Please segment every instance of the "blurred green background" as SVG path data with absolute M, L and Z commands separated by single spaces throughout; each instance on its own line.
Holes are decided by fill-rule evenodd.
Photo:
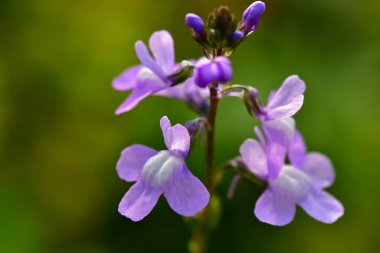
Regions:
M 155 1 L 151 0 L 74 0 L 59 1 L 43 0 L 0 0 L 0 252 L 185 252 L 189 232 L 180 216 L 171 211 L 166 202 L 162 198 L 152 213 L 140 223 L 134 223 L 118 214 L 116 206 L 130 185 L 118 179 L 114 168 L 121 149 L 134 143 L 141 143 L 159 149 L 164 148 L 159 123 L 161 116 L 168 115 L 173 122 L 182 123 L 195 116 L 182 102 L 154 96 L 144 101 L 132 112 L 116 117 L 113 112 L 128 94 L 114 91 L 111 87 L 111 80 L 125 68 L 138 63 L 133 47 L 134 42 L 140 39 L 146 42 L 153 31 L 161 29 L 168 29 L 175 39 L 176 59 L 196 58 L 201 55 L 200 48 L 192 41 L 190 33 L 183 20 L 186 13 L 194 12 L 204 17 L 215 7 L 226 3 L 238 17 L 251 2 L 247 0 L 216 1 L 186 0 Z M 380 188 L 379 184 L 380 170 L 379 98 L 380 92 L 380 0 L 357 1 L 347 0 L 267 0 L 267 10 L 255 35 L 242 45 L 232 57 L 235 83 L 255 85 L 264 97 L 290 74 L 298 74 L 305 80 L 307 87 L 304 106 L 296 116 L 298 127 L 303 133 L 310 149 L 323 152 L 331 158 L 336 168 L 337 181 L 329 191 L 344 203 L 346 210 L 344 217 L 332 225 L 318 223 L 299 209 L 294 222 L 285 227 L 277 228 L 258 222 L 252 213 L 255 202 L 262 190 L 245 182 L 239 184 L 234 200 L 228 201 L 224 198 L 231 177 L 225 179 L 219 190 L 223 200 L 223 211 L 220 225 L 212 235 L 210 252 L 316 252 L 380 252 Z M 239 146 L 244 139 L 254 136 L 252 126 L 258 122 L 249 117 L 241 101 L 228 97 L 220 105 L 217 123 L 217 165 L 237 155 Z M 188 165 L 197 176 L 203 178 L 203 148 L 198 145 L 188 159 Z

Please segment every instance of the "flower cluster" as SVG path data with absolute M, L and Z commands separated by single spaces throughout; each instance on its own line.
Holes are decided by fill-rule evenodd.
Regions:
M 332 185 L 335 177 L 332 163 L 325 155 L 314 152 L 307 152 L 303 137 L 297 129 L 293 117 L 302 107 L 306 85 L 297 75 L 289 76 L 278 89 L 271 93 L 266 104 L 262 104 L 258 90 L 251 86 L 231 83 L 233 72 L 228 56 L 234 52 L 238 45 L 255 31 L 265 10 L 265 3 L 258 1 L 251 4 L 242 15 L 240 24 L 227 7 L 219 7 L 212 12 L 205 23 L 198 15 L 190 13 L 186 15 L 185 22 L 192 30 L 194 40 L 202 47 L 203 56 L 196 60 L 190 59 L 179 62 L 175 62 L 173 38 L 167 31 L 159 31 L 152 34 L 149 41 L 149 48 L 141 41 L 136 42 L 135 49 L 137 56 L 141 63 L 128 69 L 113 80 L 113 88 L 119 91 L 133 90 L 116 111 L 116 115 L 130 111 L 144 99 L 152 95 L 165 96 L 184 101 L 192 109 L 199 114 L 198 118 L 190 120 L 184 125 L 177 124 L 173 126 L 165 115 L 160 122 L 167 150 L 160 151 L 138 144 L 130 146 L 123 150 L 117 165 L 117 171 L 120 178 L 128 182 L 135 182 L 122 199 L 119 206 L 119 212 L 134 221 L 139 221 L 151 212 L 162 193 L 171 208 L 177 213 L 184 216 L 193 216 L 206 208 L 215 191 L 218 175 L 230 171 L 253 182 L 257 179 L 266 185 L 266 189 L 256 202 L 254 214 L 260 221 L 281 227 L 292 221 L 298 204 L 307 214 L 321 222 L 332 223 L 344 214 L 344 209 L 341 203 L 323 189 Z M 250 115 L 258 119 L 262 126 L 254 128 L 258 140 L 248 138 L 240 147 L 240 156 L 233 158 L 220 169 L 213 168 L 213 145 L 216 113 L 218 101 L 228 96 L 236 97 L 244 102 Z M 195 144 L 194 139 L 205 137 L 207 160 L 205 184 L 194 176 L 186 165 L 185 160 L 190 150 Z M 196 135 L 200 130 L 205 131 L 207 135 Z M 233 180 L 232 189 L 236 186 L 237 181 Z

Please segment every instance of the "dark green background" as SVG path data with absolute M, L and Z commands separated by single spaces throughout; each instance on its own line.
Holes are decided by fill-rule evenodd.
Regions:
M 157 97 L 149 98 L 129 113 L 114 117 L 113 112 L 128 94 L 112 91 L 111 80 L 125 68 L 138 63 L 133 47 L 134 42 L 140 39 L 147 41 L 151 33 L 160 29 L 169 29 L 175 40 L 177 60 L 200 57 L 200 48 L 192 41 L 190 33 L 183 20 L 186 12 L 195 12 L 204 17 L 216 6 L 226 3 L 238 17 L 251 1 L 183 0 L 160 1 L 154 0 L 119 1 L 113 0 L 62 1 L 42 0 L 1 0 L 0 6 L 0 252 L 185 252 L 189 233 L 180 216 L 171 211 L 163 198 L 149 216 L 141 222 L 134 223 L 118 214 L 116 205 L 130 186 L 117 178 L 115 164 L 122 149 L 134 143 L 142 143 L 160 150 L 164 148 L 159 123 L 160 116 L 168 115 L 173 122 L 182 123 L 195 116 L 182 102 Z M 228 177 L 218 190 L 224 201 L 220 227 L 213 233 L 210 252 L 306 252 L 310 253 L 347 252 L 379 252 L 380 244 L 380 188 L 379 184 L 380 168 L 379 100 L 380 80 L 380 1 L 322 0 L 267 1 L 267 10 L 255 35 L 242 45 L 231 58 L 234 69 L 233 83 L 256 85 L 264 97 L 290 74 L 299 74 L 307 84 L 304 106 L 296 116 L 298 127 L 303 133 L 310 149 L 323 152 L 331 158 L 336 168 L 337 180 L 330 190 L 346 207 L 345 216 L 333 225 L 319 224 L 299 209 L 294 221 L 286 227 L 274 227 L 258 222 L 252 213 L 255 201 L 262 190 L 245 182 L 239 185 L 234 199 L 228 202 L 224 196 L 229 183 Z M 249 117 L 241 101 L 228 97 L 220 105 L 217 123 L 217 165 L 238 154 L 238 148 L 244 139 L 254 136 L 251 127 L 259 122 Z M 203 178 L 203 148 L 198 145 L 188 159 L 188 165 L 197 176 Z

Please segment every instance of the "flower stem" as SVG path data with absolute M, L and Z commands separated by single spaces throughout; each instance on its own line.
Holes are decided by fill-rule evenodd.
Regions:
M 206 168 L 206 186 L 209 190 L 213 188 L 213 172 L 214 152 L 214 148 L 215 126 L 215 122 L 217 110 L 217 108 L 219 100 L 218 96 L 218 92 L 216 88 L 216 84 L 212 84 L 209 88 L 210 92 L 210 107 L 208 117 L 209 126 L 210 126 L 208 131 L 207 132 L 207 153 L 206 157 L 207 161 Z
M 214 187 L 214 182 L 215 176 L 213 172 L 214 154 L 215 121 L 216 117 L 218 103 L 219 101 L 217 87 L 216 89 L 217 84 L 212 84 L 209 86 L 210 94 L 210 107 L 207 120 L 208 122 L 207 135 L 206 146 L 206 186 L 210 193 L 210 203 L 214 197 L 213 191 Z M 189 243 L 189 249 L 191 253 L 203 253 L 207 252 L 207 247 L 209 235 L 212 228 L 212 220 L 215 212 L 217 212 L 214 205 L 210 204 L 199 214 L 196 227 L 194 231 L 191 239 Z

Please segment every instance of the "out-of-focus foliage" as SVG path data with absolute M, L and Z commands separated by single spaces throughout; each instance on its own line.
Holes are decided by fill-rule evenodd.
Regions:
M 150 0 L 127 1 L 105 0 L 59 1 L 37 0 L 1 0 L 0 6 L 0 252 L 184 252 L 189 233 L 180 217 L 172 211 L 162 199 L 155 210 L 142 222 L 135 224 L 117 213 L 117 204 L 130 185 L 118 179 L 114 167 L 122 148 L 138 142 L 159 149 L 164 147 L 159 126 L 161 115 L 167 115 L 175 122 L 182 123 L 195 116 L 182 102 L 156 97 L 144 101 L 132 112 L 116 117 L 112 113 L 127 95 L 111 90 L 110 81 L 125 68 L 138 62 L 133 49 L 134 42 L 139 39 L 147 40 L 154 30 L 169 29 L 175 40 L 177 60 L 201 56 L 200 48 L 192 41 L 190 32 L 183 22 L 186 12 L 194 12 L 204 17 L 216 6 L 226 3 L 238 16 L 251 2 L 240 0 L 211 1 L 191 0 L 154 1 Z M 358 1 L 332 0 L 272 0 L 266 1 L 267 9 L 255 34 L 236 51 L 232 58 L 235 83 L 255 85 L 265 97 L 271 89 L 278 87 L 286 75 L 299 74 L 307 84 L 304 107 L 296 116 L 298 127 L 304 134 L 310 150 L 318 150 L 328 155 L 333 160 L 338 178 L 330 191 L 345 204 L 346 215 L 334 225 L 320 224 L 299 210 L 293 224 L 282 228 L 272 227 L 258 222 L 253 215 L 254 202 L 262 190 L 245 182 L 239 185 L 234 200 L 224 200 L 220 226 L 213 233 L 210 252 L 325 252 L 378 252 L 380 227 L 379 177 L 380 123 L 379 113 L 380 75 L 380 2 L 376 0 Z M 220 105 L 217 124 L 217 165 L 238 154 L 238 148 L 244 139 L 254 136 L 251 128 L 258 122 L 250 118 L 241 101 L 228 97 Z M 203 147 L 197 146 L 188 158 L 188 165 L 197 176 L 203 177 Z M 225 194 L 230 178 L 226 178 L 219 190 L 221 196 Z

